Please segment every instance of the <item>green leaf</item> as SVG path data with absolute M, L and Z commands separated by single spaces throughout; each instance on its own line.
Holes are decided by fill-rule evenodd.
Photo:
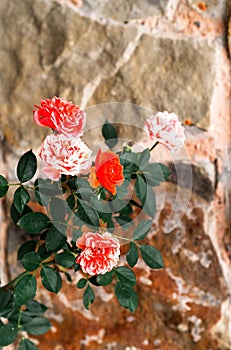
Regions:
M 111 283 L 113 279 L 114 273 L 113 269 L 112 271 L 107 272 L 104 274 L 97 275 L 97 282 L 101 285 L 105 286 Z
M 107 213 L 111 213 L 111 208 L 108 202 L 101 199 L 99 201 L 97 198 L 93 197 L 91 197 L 90 202 L 91 206 L 96 210 L 100 212 Z
M 78 229 L 74 229 L 73 227 L 72 232 L 72 242 L 75 243 L 76 243 L 77 239 L 82 236 L 82 232 Z
M 145 220 L 141 222 L 137 225 L 137 226 L 134 231 L 134 233 L 132 237 L 133 240 L 140 240 L 146 237 L 150 230 L 152 225 L 152 220 Z
M 9 324 L 11 323 L 4 325 L 0 328 L 0 346 L 6 346 L 14 342 L 16 339 L 18 332 L 17 328 L 17 324 Z
M 88 285 L 84 292 L 83 299 L 83 303 L 86 309 L 89 309 L 89 306 L 94 302 L 95 296 L 93 289 Z
M 67 199 L 66 201 L 69 208 L 72 210 L 75 208 L 77 200 L 77 196 L 75 194 L 71 194 Z
M 150 157 L 150 152 L 148 148 L 146 149 L 142 152 L 140 153 L 139 160 L 139 164 L 138 162 L 139 168 L 140 170 L 144 170 L 148 164 Z
M 41 245 L 38 250 L 38 253 L 42 260 L 45 260 L 53 254 L 53 251 L 48 251 L 46 248 L 46 247 L 45 243 Z
M 86 224 L 90 226 L 97 227 L 98 229 L 99 225 L 99 217 L 97 211 L 85 201 L 80 199 L 78 199 L 78 210 L 77 214 L 80 219 Z
M 126 202 L 124 200 L 117 198 L 116 197 L 113 201 L 109 202 L 110 204 L 111 212 L 113 208 L 113 212 L 119 212 L 123 211 L 123 210 L 126 206 Z
M 34 240 L 29 240 L 31 241 L 27 241 L 22 244 L 18 250 L 17 257 L 18 260 L 21 260 L 26 253 L 33 252 L 35 251 L 37 244 L 38 243 Z
M 64 272 L 66 278 L 69 283 L 71 283 L 72 282 L 72 278 L 70 274 L 68 272 Z
M 133 226 L 133 219 L 131 217 L 125 216 L 116 216 L 115 219 L 123 229 L 124 230 L 128 229 L 132 224 Z
M 41 261 L 42 261 L 38 253 L 36 252 L 31 252 L 24 254 L 24 255 L 21 261 L 24 268 L 28 271 L 33 271 L 39 268 Z
M 60 186 L 59 181 L 52 181 L 48 179 L 47 179 L 37 178 L 34 183 L 35 191 L 40 195 L 42 194 L 46 196 L 46 197 L 60 195 L 63 193 L 62 188 L 60 188 Z
M 83 199 L 88 202 L 89 202 L 93 194 L 93 191 L 91 187 L 90 186 L 89 182 L 87 180 L 80 177 L 77 177 L 77 178 L 76 182 L 78 186 L 77 191 L 77 197 Z
M 49 207 L 50 215 L 49 215 L 52 219 L 50 220 L 57 221 L 64 221 L 65 216 L 67 212 L 68 207 L 67 202 L 59 198 L 54 197 L 52 198 L 51 198 Z
M 81 278 L 78 282 L 76 286 L 77 286 L 77 288 L 81 289 L 85 287 L 87 283 L 87 279 L 83 278 Z
M 126 194 L 127 196 L 128 191 L 128 187 L 130 183 L 130 181 L 126 180 L 124 180 L 123 184 L 117 187 L 117 191 L 116 198 L 122 199 L 123 200 L 125 196 Z
M 23 330 L 30 334 L 35 335 L 40 335 L 45 333 L 51 328 L 51 324 L 50 323 L 46 318 L 40 317 L 35 317 L 29 322 L 25 324 L 24 323 Z
M 15 207 L 20 214 L 23 212 L 25 206 L 28 202 L 30 198 L 30 196 L 27 190 L 22 186 L 21 186 L 15 191 L 14 196 L 14 198 L 13 202 Z
M 8 182 L 6 178 L 4 176 L 0 175 L 0 198 L 2 198 L 7 193 L 9 186 Z
M 54 269 L 44 266 L 43 266 L 40 272 L 43 286 L 49 291 L 51 292 L 58 293 L 60 290 L 62 286 L 62 280 L 58 271 L 55 271 Z
M 50 219 L 44 214 L 39 212 L 33 212 L 29 213 L 20 218 L 17 225 L 27 232 L 31 234 L 36 234 L 40 233 L 48 227 L 50 223 Z
M 162 182 L 166 180 L 170 174 L 170 172 L 166 166 L 160 163 L 150 163 L 146 168 L 144 172 L 145 177 L 148 184 L 152 186 L 159 186 L 160 184 L 160 182 Z
M 125 206 L 124 207 L 120 212 L 120 215 L 125 216 L 123 215 L 128 215 L 133 213 L 133 209 L 130 203 L 129 203 Z
M 130 176 L 138 171 L 138 163 L 139 155 L 138 153 L 130 152 L 129 153 L 125 153 L 121 155 L 120 160 L 121 165 L 124 167 L 123 172 L 125 178 L 129 180 Z
M 129 250 L 126 255 L 126 257 L 127 261 L 130 266 L 130 267 L 134 267 L 136 264 L 138 260 L 138 250 L 137 246 L 134 242 L 130 242 L 130 246 Z
M 15 224 L 17 224 L 18 220 L 23 216 L 33 211 L 31 209 L 29 206 L 25 205 L 22 213 L 20 214 L 16 208 L 15 207 L 13 202 L 10 209 L 11 217 L 12 219 Z
M 57 264 L 63 267 L 68 268 L 69 268 L 74 265 L 75 259 L 76 259 L 73 253 L 66 251 L 55 255 L 55 259 Z
M 116 275 L 119 282 L 133 286 L 136 284 L 136 278 L 134 272 L 127 267 L 125 266 L 120 266 L 116 268 L 115 269 Z
M 37 283 L 35 277 L 32 275 L 25 275 L 18 281 L 15 287 L 14 292 L 13 298 L 15 307 L 19 307 L 24 304 L 30 299 L 34 298 L 34 297 L 36 293 Z
M 150 268 L 157 269 L 163 268 L 164 266 L 161 254 L 160 253 L 157 249 L 152 246 L 148 245 L 141 245 L 140 247 L 140 251 L 143 259 L 145 262 Z
M 37 160 L 35 155 L 31 150 L 23 154 L 23 155 L 19 160 L 17 167 L 17 176 L 20 182 L 24 183 L 32 179 L 36 172 L 37 168 Z
M 10 301 L 12 296 L 12 292 L 9 290 L 0 289 L 0 312 L 5 309 L 8 305 Z
M 106 145 L 110 148 L 112 148 L 118 143 L 118 139 L 117 132 L 115 128 L 112 124 L 107 121 L 106 121 L 103 126 L 102 129 L 102 134 L 105 140 Z
M 135 191 L 137 196 L 140 200 L 143 206 L 145 204 L 146 194 L 147 189 L 147 185 L 142 176 L 138 175 L 136 179 L 135 186 Z
M 47 309 L 47 307 L 41 303 L 35 300 L 29 300 L 26 304 L 27 307 L 26 312 L 28 315 L 35 316 L 39 316 L 43 314 Z
M 19 346 L 18 350 L 38 350 L 37 346 L 32 342 L 28 339 L 24 339 L 26 338 L 22 339 L 19 345 Z
M 138 305 L 138 298 L 136 293 L 131 285 L 117 282 L 115 288 L 115 294 L 117 299 L 122 307 L 129 309 L 131 312 L 135 312 L 136 309 Z
M 55 252 L 61 249 L 65 245 L 67 237 L 62 233 L 54 226 L 53 226 L 48 230 L 46 238 L 46 246 L 47 250 L 49 250 Z
M 143 208 L 146 213 L 151 217 L 153 218 L 155 216 L 156 210 L 156 201 L 155 194 L 152 188 L 148 184 L 147 187 L 147 192 L 145 202 Z
M 167 180 L 169 176 L 171 173 L 171 172 L 164 164 L 160 163 L 158 163 L 160 167 L 163 174 L 164 180 Z
M 88 280 L 89 282 L 95 286 L 100 286 L 100 285 L 97 281 L 97 277 L 98 276 L 95 275 L 91 276 Z

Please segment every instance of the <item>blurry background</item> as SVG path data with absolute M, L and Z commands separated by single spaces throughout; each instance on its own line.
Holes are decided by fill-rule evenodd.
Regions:
M 93 0 L 0 0 L 1 23 L 0 28 L 0 141 L 0 173 L 11 179 L 15 178 L 15 165 L 19 154 L 31 148 L 36 151 L 48 130 L 35 126 L 32 117 L 32 107 L 42 99 L 59 96 L 85 108 L 107 102 L 126 102 L 149 108 L 154 112 L 166 110 L 177 113 L 186 126 L 187 137 L 186 152 L 178 160 L 178 185 L 183 193 L 188 191 L 187 182 L 192 172 L 192 195 L 186 211 L 179 203 L 174 207 L 176 188 L 174 176 L 168 186 L 163 207 L 157 204 L 159 212 L 149 239 L 162 252 L 166 268 L 162 271 L 150 271 L 140 262 L 136 270 L 138 277 L 137 289 L 140 301 L 137 311 L 133 314 L 120 308 L 110 289 L 96 288 L 97 299 L 89 311 L 84 310 L 81 299 L 82 291 L 65 282 L 61 293 L 56 296 L 41 289 L 37 296 L 50 307 L 47 314 L 54 327 L 46 335 L 35 338 L 40 350 L 74 350 L 85 349 L 108 350 L 227 350 L 231 348 L 231 232 L 230 228 L 231 174 L 230 144 L 231 136 L 230 90 L 231 4 L 229 0 Z M 1 201 L 1 282 L 5 283 L 17 270 L 16 261 L 16 249 L 25 236 L 12 225 L 7 213 L 7 202 Z M 106 116 L 89 112 L 88 128 L 97 120 L 103 122 L 106 117 L 111 121 L 125 121 L 116 114 Z M 134 122 L 132 114 L 126 115 L 126 120 L 130 125 L 143 124 L 142 116 Z M 132 139 L 134 135 L 122 127 L 119 132 Z M 174 214 L 184 217 L 176 226 Z M 189 173 L 185 166 L 189 156 L 191 166 Z M 173 220 L 172 230 L 169 231 L 169 219 Z

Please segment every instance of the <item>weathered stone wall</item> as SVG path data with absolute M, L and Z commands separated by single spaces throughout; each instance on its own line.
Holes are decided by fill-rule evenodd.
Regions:
M 150 350 L 222 350 L 231 348 L 231 228 L 231 190 L 230 175 L 231 169 L 230 150 L 231 130 L 230 95 L 231 9 L 229 0 L 208 0 L 204 2 L 193 0 L 71 0 L 18 0 L 12 1 L 0 0 L 1 25 L 0 30 L 0 102 L 1 173 L 14 177 L 14 169 L 17 153 L 30 148 L 37 149 L 47 131 L 34 125 L 31 110 L 41 99 L 59 96 L 85 107 L 107 102 L 126 102 L 136 104 L 156 111 L 165 109 L 176 112 L 182 121 L 190 119 L 191 125 L 186 127 L 187 131 L 186 151 L 190 160 L 193 177 L 192 195 L 187 210 L 181 202 L 174 206 L 176 190 L 174 173 L 168 187 L 163 209 L 159 204 L 158 214 L 150 240 L 162 252 L 166 267 L 163 271 L 148 271 L 140 261 L 137 268 L 140 305 L 134 316 L 119 308 L 109 288 L 96 288 L 97 299 L 90 312 L 82 308 L 80 291 L 66 283 L 63 292 L 57 296 L 41 291 L 39 297 L 50 305 L 49 316 L 55 327 L 46 335 L 37 339 L 40 349 L 73 350 L 83 349 Z M 23 237 L 15 236 L 15 228 L 8 231 L 8 260 L 12 265 L 15 260 L 15 247 Z M 178 158 L 180 189 L 187 198 L 187 178 L 190 174 L 185 173 L 185 154 Z M 104 121 L 105 116 L 99 113 L 95 116 L 89 107 L 88 127 Z M 1 223 L 1 244 L 4 249 L 5 223 Z M 176 225 L 172 214 L 173 209 L 183 219 Z M 134 125 L 142 126 L 145 116 L 138 115 Z M 174 228 L 167 234 L 166 226 L 172 219 Z M 133 116 L 128 114 L 126 121 L 134 126 Z M 124 121 L 116 112 L 114 121 Z M 119 132 L 129 137 L 123 126 Z M 2 265 L 1 271 L 6 279 L 5 271 Z

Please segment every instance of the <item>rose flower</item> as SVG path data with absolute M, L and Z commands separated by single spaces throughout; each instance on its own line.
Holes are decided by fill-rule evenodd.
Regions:
M 155 142 L 163 143 L 170 151 L 176 151 L 181 148 L 185 140 L 184 129 L 176 114 L 166 112 L 159 112 L 155 115 L 154 115 L 147 119 L 145 124 L 144 129 L 149 138 Z
M 120 160 L 118 155 L 111 151 L 107 151 L 103 152 L 99 148 L 95 161 L 95 166 L 91 167 L 89 179 L 90 184 L 93 188 L 97 188 L 100 184 L 108 191 L 114 195 L 116 194 L 116 185 L 119 186 L 123 183 L 124 179 L 123 172 L 123 167 L 120 163 Z
M 83 272 L 93 276 L 94 275 L 104 274 L 112 270 L 114 266 L 118 264 L 120 252 L 120 244 L 118 239 L 112 237 L 110 233 L 106 232 L 102 235 L 98 233 L 89 232 L 84 234 L 77 240 L 76 244 L 78 248 L 82 249 L 82 251 L 76 259 L 76 263 L 80 264 L 81 268 Z
M 41 157 L 43 164 L 42 170 L 44 174 L 48 178 L 52 180 L 58 180 L 62 174 L 75 176 L 88 171 L 90 166 L 90 159 L 91 151 L 83 141 L 79 138 L 68 138 L 61 134 L 51 134 L 46 137 L 42 145 L 39 155 Z
M 45 127 L 45 126 L 49 127 L 57 132 L 62 134 L 68 137 L 78 137 L 82 135 L 82 130 L 86 123 L 86 115 L 84 111 L 80 109 L 80 107 L 76 105 L 71 102 L 68 102 L 60 98 L 54 97 L 51 99 L 46 99 L 40 101 L 41 106 L 35 105 L 37 109 L 33 110 L 33 115 L 35 123 L 41 126 Z

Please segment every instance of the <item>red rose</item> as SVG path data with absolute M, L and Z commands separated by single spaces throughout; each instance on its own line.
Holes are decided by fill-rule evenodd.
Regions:
M 120 164 L 120 160 L 118 155 L 111 151 L 107 151 L 103 152 L 99 148 L 96 158 L 95 163 L 95 167 L 92 166 L 89 180 L 92 187 L 96 188 L 101 184 L 105 189 L 114 195 L 116 194 L 116 185 L 118 186 L 122 184 L 124 180 L 123 171 L 123 166 Z
M 114 266 L 118 264 L 120 252 L 120 244 L 118 239 L 112 237 L 110 233 L 106 232 L 102 235 L 98 233 L 89 232 L 84 234 L 77 240 L 76 244 L 78 248 L 82 249 L 82 251 L 76 259 L 76 263 L 80 264 L 81 268 L 83 272 L 93 276 L 93 275 L 104 274 L 112 270 Z
M 35 123 L 43 127 L 47 126 L 68 137 L 78 137 L 82 135 L 82 130 L 86 123 L 86 116 L 84 111 L 80 109 L 80 107 L 70 102 L 61 99 L 61 98 L 54 97 L 51 99 L 46 99 L 40 101 L 41 106 L 35 105 L 37 109 L 33 110 L 33 115 Z

